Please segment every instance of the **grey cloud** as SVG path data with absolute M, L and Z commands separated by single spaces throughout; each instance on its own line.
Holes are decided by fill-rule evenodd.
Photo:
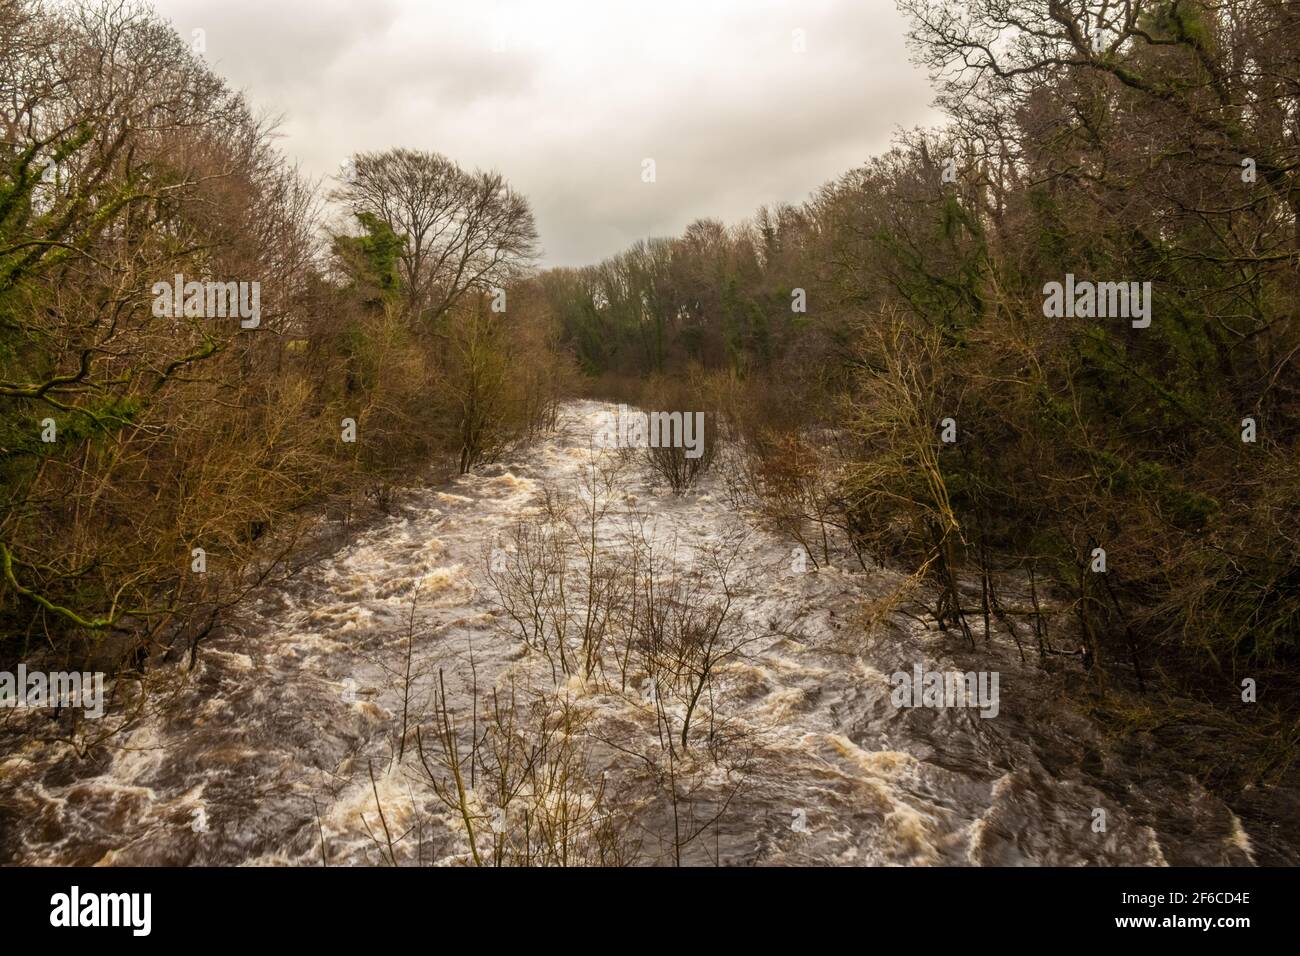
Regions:
M 936 122 L 926 77 L 907 62 L 902 23 L 890 0 L 800 3 L 660 1 L 652 5 L 601 3 L 458 3 L 405 0 L 348 3 L 295 0 L 158 0 L 157 7 L 185 34 L 195 25 L 208 30 L 209 61 L 256 105 L 284 116 L 282 148 L 314 176 L 331 176 L 348 153 L 400 145 L 441 151 L 465 165 L 497 168 L 534 203 L 548 265 L 596 261 L 645 236 L 678 233 L 692 219 L 707 216 L 734 223 L 764 204 L 802 201 L 814 188 L 887 147 L 894 129 Z M 641 183 L 641 159 L 656 159 L 658 182 Z M 792 51 L 794 29 L 805 30 L 807 52 Z

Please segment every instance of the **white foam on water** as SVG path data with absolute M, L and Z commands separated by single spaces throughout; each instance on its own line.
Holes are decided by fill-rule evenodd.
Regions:
M 1230 845 L 1244 853 L 1250 864 L 1254 865 L 1256 861 L 1252 842 L 1240 818 L 1230 810 L 1228 812 L 1231 823 L 1231 832 L 1229 838 Z
M 41 772 L 67 758 L 67 746 L 42 745 L 0 758 L 0 779 L 18 780 L 16 793 L 59 822 L 66 834 L 58 844 L 25 849 L 30 859 L 53 863 L 73 858 L 78 840 L 115 842 L 101 864 L 147 861 L 150 841 L 187 840 L 189 811 L 202 807 L 210 818 L 249 818 L 243 831 L 283 833 L 284 846 L 248 850 L 236 836 L 225 846 L 216 830 L 204 835 L 205 853 L 222 862 L 316 865 L 320 851 L 310 799 L 316 797 L 332 863 L 380 861 L 373 835 L 382 833 L 374 789 L 391 833 L 409 830 L 417 811 L 443 842 L 425 846 L 426 861 L 465 862 L 464 825 L 420 788 L 408 747 L 407 767 L 390 760 L 402 709 L 396 681 L 414 594 L 417 612 L 415 657 L 423 678 L 413 707 L 426 714 L 432 679 L 441 668 L 457 702 L 468 700 L 470 642 L 481 695 L 514 679 L 522 697 L 530 687 L 551 688 L 551 665 L 541 653 L 524 648 L 487 602 L 486 555 L 520 519 L 540 514 L 546 489 L 573 498 L 586 467 L 606 453 L 590 446 L 600 418 L 615 406 L 586 400 L 563 406 L 560 431 L 483 476 L 461 476 L 446 489 L 403 492 L 398 515 L 367 529 L 273 597 L 251 603 L 242 636 L 204 645 L 190 695 L 145 716 L 120 741 L 105 771 L 70 783 L 47 783 Z M 800 574 L 791 570 L 792 541 L 735 512 L 717 468 L 681 498 L 655 484 L 643 459 L 631 455 L 596 534 L 602 548 L 618 547 L 636 509 L 655 548 L 704 581 L 698 550 L 740 538 L 732 622 L 751 640 L 716 672 L 717 716 L 753 750 L 752 766 L 724 822 L 734 846 L 728 861 L 922 864 L 982 861 L 999 813 L 1049 806 L 1071 812 L 1095 791 L 1042 773 L 1015 779 L 1006 769 L 1026 756 L 1021 740 L 1047 728 L 998 720 L 987 736 L 935 713 L 899 713 L 889 704 L 888 674 L 917 660 L 944 668 L 959 645 L 949 636 L 896 614 L 869 636 L 852 619 L 857 602 L 885 595 L 905 579 L 895 570 L 862 571 L 841 546 L 829 567 Z M 588 714 L 595 728 L 628 753 L 655 753 L 661 744 L 653 708 L 638 695 L 643 675 L 633 673 L 626 693 L 561 673 L 558 690 Z M 1053 862 L 1086 863 L 1095 858 L 1095 845 L 1046 819 L 1037 821 Z M 728 792 L 736 777 L 695 742 L 680 757 L 712 798 Z M 1159 834 L 1147 827 L 1141 839 L 1108 851 L 1127 863 L 1164 863 Z M 1253 843 L 1231 813 L 1206 845 L 1228 846 L 1254 860 Z M 791 808 L 806 808 L 816 828 L 807 835 L 789 829 Z M 97 816 L 84 811 L 87 799 L 117 810 Z M 208 785 L 239 774 L 241 797 L 231 788 Z M 653 807 L 653 785 L 630 798 Z M 674 701 L 665 710 L 678 725 L 685 709 Z M 708 727 L 702 712 L 695 715 L 693 735 Z M 1055 706 L 1050 687 L 1043 688 L 1044 707 Z M 403 844 L 398 857 L 409 862 L 413 849 Z

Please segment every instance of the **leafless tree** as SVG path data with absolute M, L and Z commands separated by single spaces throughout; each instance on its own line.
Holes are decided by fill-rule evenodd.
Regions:
M 535 254 L 537 231 L 527 200 L 511 189 L 500 172 L 468 172 L 444 155 L 400 148 L 381 152 L 356 154 L 348 165 L 333 196 L 354 214 L 369 213 L 386 222 L 403 241 L 399 267 L 410 314 L 435 323 L 471 290 L 486 290 L 493 285 L 503 288 L 520 274 Z

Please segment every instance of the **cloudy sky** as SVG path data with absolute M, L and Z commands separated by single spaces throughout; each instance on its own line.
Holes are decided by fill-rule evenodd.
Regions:
M 762 204 L 802 201 L 814 188 L 886 148 L 896 129 L 938 122 L 925 74 L 907 62 L 903 21 L 889 0 L 277 0 L 155 0 L 155 7 L 188 39 L 201 29 L 208 62 L 261 109 L 282 116 L 283 150 L 314 177 L 332 175 L 350 152 L 400 146 L 439 151 L 468 167 L 497 168 L 530 199 L 536 213 L 546 265 L 577 265 L 596 261 L 645 236 L 678 234 L 695 217 L 740 221 Z M 655 183 L 642 182 L 643 159 L 655 161 Z

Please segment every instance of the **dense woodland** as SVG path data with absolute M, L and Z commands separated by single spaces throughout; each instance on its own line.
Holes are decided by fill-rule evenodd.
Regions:
M 0 403 L 0 560 L 0 648 L 7 663 L 44 652 L 65 663 L 139 668 L 155 657 L 192 648 L 250 587 L 276 574 L 321 506 L 349 515 L 355 503 L 385 503 L 395 484 L 421 476 L 433 461 L 465 470 L 500 445 L 547 424 L 570 366 L 544 327 L 522 316 L 507 327 L 490 309 L 489 290 L 512 280 L 531 260 L 537 239 L 531 211 L 498 174 L 467 171 L 445 157 L 401 150 L 354 157 L 333 184 L 308 183 L 272 146 L 273 129 L 206 67 L 174 31 L 143 7 L 112 4 L 73 6 L 4 0 L 0 11 Z M 236 318 L 155 317 L 153 285 L 184 280 L 261 283 L 261 321 L 249 329 Z M 206 572 L 193 573 L 195 548 L 205 551 Z M 344 441 L 345 420 L 351 420 L 356 441 Z
M 805 204 L 762 210 L 742 225 L 697 220 L 678 239 L 649 239 L 592 268 L 548 271 L 539 280 L 586 373 L 606 377 L 605 391 L 669 388 L 686 379 L 694 400 L 720 412 L 759 461 L 757 481 L 787 517 L 835 525 L 870 558 L 904 562 L 946 589 L 958 575 L 1030 574 L 1066 602 L 1100 681 L 1109 673 L 1140 686 L 1161 670 L 1194 671 L 1230 699 L 1241 676 L 1293 672 L 1300 633 L 1300 333 L 1297 318 L 1300 223 L 1300 10 L 1281 2 L 1123 4 L 1108 6 L 1100 35 L 1077 4 L 905 2 L 915 54 L 934 72 L 951 125 L 901 136 L 893 150 L 830 182 Z M 1043 286 L 1068 274 L 1100 281 L 1151 281 L 1151 326 L 1137 329 L 1125 318 L 1046 318 Z M 1106 551 L 1106 574 L 1092 573 L 1095 548 Z M 940 440 L 947 418 L 955 423 L 956 441 Z M 966 627 L 953 600 L 951 626 Z
M 1227 709 L 1246 676 L 1260 682 L 1260 706 L 1241 722 L 1261 778 L 1287 769 L 1300 731 L 1293 708 L 1300 612 L 1300 9 L 1282 0 L 1199 0 L 1091 5 L 1044 0 L 903 0 L 915 56 L 932 71 L 949 124 L 899 135 L 894 149 L 830 181 L 805 203 L 763 209 L 744 224 L 697 220 L 678 238 L 651 238 L 589 268 L 536 270 L 537 232 L 528 204 L 498 173 L 466 170 L 444 155 L 404 149 L 355 156 L 331 183 L 309 183 L 272 147 L 272 128 L 145 8 L 0 1 L 0 664 L 44 655 L 65 664 L 139 670 L 195 650 L 226 609 L 282 569 L 316 516 L 384 506 L 395 488 L 439 469 L 467 471 L 553 425 L 559 401 L 583 393 L 708 414 L 737 464 L 735 493 L 823 563 L 842 544 L 864 568 L 880 562 L 912 572 L 937 618 L 965 641 L 1030 622 L 1032 656 L 1077 655 L 1096 685 L 1160 696 L 1170 689 Z M 262 283 L 262 322 L 154 316 L 152 285 L 173 277 Z M 1044 316 L 1044 285 L 1065 278 L 1152 283 L 1152 322 Z M 1026 607 L 1054 608 L 1052 633 Z M 191 573 L 193 548 L 205 550 L 208 573 Z M 343 420 L 354 420 L 358 441 L 343 441 Z

